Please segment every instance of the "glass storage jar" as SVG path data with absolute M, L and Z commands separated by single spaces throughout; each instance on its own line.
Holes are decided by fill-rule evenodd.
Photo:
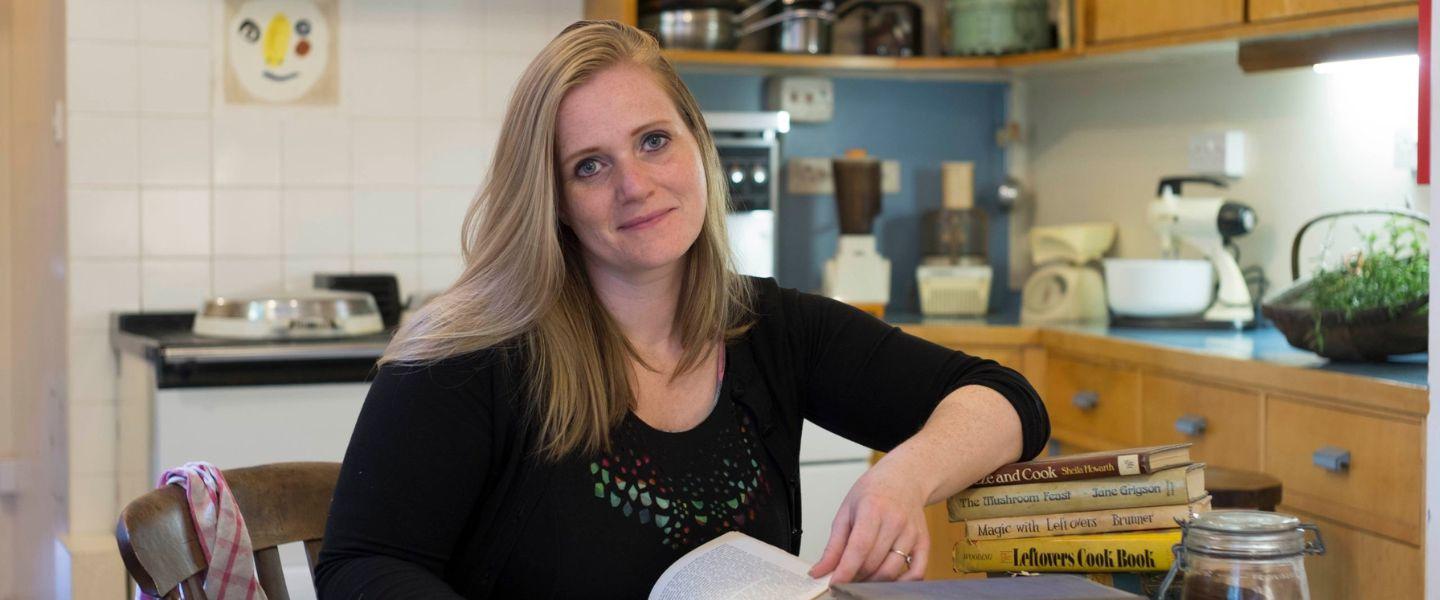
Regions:
M 1309 600 L 1309 591 L 1303 559 L 1308 554 L 1324 554 L 1325 548 L 1318 528 L 1311 524 L 1303 524 L 1295 517 L 1285 514 L 1248 510 L 1218 510 L 1200 514 L 1184 525 L 1181 543 L 1173 548 L 1176 558 L 1157 597 L 1164 598 L 1177 573 L 1183 572 L 1181 600 Z M 1314 532 L 1313 542 L 1306 539 L 1306 531 Z

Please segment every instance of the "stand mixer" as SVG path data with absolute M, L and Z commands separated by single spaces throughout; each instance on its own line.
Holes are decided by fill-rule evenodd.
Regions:
M 1256 226 L 1256 213 L 1248 205 L 1220 198 L 1180 198 L 1184 183 L 1202 183 L 1221 188 L 1227 187 L 1224 181 L 1208 177 L 1183 176 L 1163 178 L 1159 183 L 1158 198 L 1149 204 L 1148 219 L 1160 239 L 1164 258 L 1175 258 L 1178 254 L 1177 241 L 1181 241 L 1203 254 L 1211 263 L 1219 280 L 1218 292 L 1209 307 L 1204 311 L 1202 319 L 1207 322 L 1226 323 L 1239 327 L 1253 324 L 1256 315 L 1253 300 L 1241 270 L 1227 246 L 1231 238 L 1251 232 Z
M 824 264 L 823 295 L 848 303 L 883 318 L 884 309 L 889 300 L 890 282 L 890 262 L 878 253 L 872 227 L 881 207 L 881 165 L 878 159 L 866 156 L 864 149 L 847 150 L 845 157 L 833 159 L 832 172 L 841 233 L 835 256 Z

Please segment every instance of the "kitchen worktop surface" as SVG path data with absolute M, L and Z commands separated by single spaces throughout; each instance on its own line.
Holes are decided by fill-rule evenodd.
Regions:
M 1095 336 L 1197 353 L 1370 378 L 1408 386 L 1427 387 L 1428 354 L 1416 354 L 1391 357 L 1389 361 L 1376 363 L 1332 361 L 1289 345 L 1278 329 L 1265 325 L 1251 331 L 1164 329 L 1071 325 L 1021 326 L 1017 313 L 1001 312 L 981 318 L 931 318 L 916 314 L 890 313 L 885 320 L 898 326 L 981 328 L 988 333 L 1048 330 Z M 197 337 L 187 331 L 194 313 L 127 316 L 117 319 L 114 341 L 118 349 L 137 351 L 161 362 L 221 361 L 237 365 L 251 361 L 266 362 L 280 358 L 269 356 L 279 351 L 297 355 L 287 357 L 280 363 L 291 369 L 299 369 L 316 359 L 327 360 L 344 359 L 357 365 L 355 377 L 362 381 L 369 373 L 369 368 L 383 351 L 389 332 L 347 340 L 312 340 L 286 343 L 221 341 Z M 208 355 L 218 350 L 223 352 L 214 356 Z M 306 349 L 305 356 L 295 353 Z
M 1313 353 L 1290 346 L 1281 332 L 1268 324 L 1249 331 L 1235 331 L 1112 327 L 1089 325 L 1045 325 L 1044 329 L 1073 332 L 1245 360 L 1253 360 L 1276 365 L 1320 370 L 1385 380 L 1395 383 L 1427 387 L 1428 353 L 1394 356 L 1385 363 L 1332 361 Z M 914 314 L 888 314 L 886 321 L 899 326 L 907 325 L 993 327 L 1022 327 L 1016 314 L 999 313 L 981 318 L 929 318 Z

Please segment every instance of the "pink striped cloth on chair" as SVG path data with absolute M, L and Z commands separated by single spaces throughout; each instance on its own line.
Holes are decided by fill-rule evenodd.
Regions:
M 203 586 L 206 595 L 212 600 L 267 600 L 256 574 L 250 537 L 239 508 L 220 470 L 207 462 L 190 462 L 181 467 L 169 469 L 160 477 L 157 487 L 176 485 L 185 490 L 195 530 L 208 565 Z M 154 600 L 152 596 L 136 593 L 137 599 Z

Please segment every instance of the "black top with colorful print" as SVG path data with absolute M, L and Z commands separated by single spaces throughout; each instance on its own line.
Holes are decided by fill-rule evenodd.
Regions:
M 753 420 L 733 398 L 736 388 L 722 384 L 708 418 L 683 432 L 666 432 L 653 428 L 631 412 L 616 430 L 611 451 L 564 461 L 551 479 L 548 492 L 527 523 L 495 590 L 496 597 L 555 598 L 644 598 L 662 571 L 688 551 L 727 531 L 736 530 L 781 547 L 789 541 L 789 511 L 775 475 L 777 468 L 761 446 Z

